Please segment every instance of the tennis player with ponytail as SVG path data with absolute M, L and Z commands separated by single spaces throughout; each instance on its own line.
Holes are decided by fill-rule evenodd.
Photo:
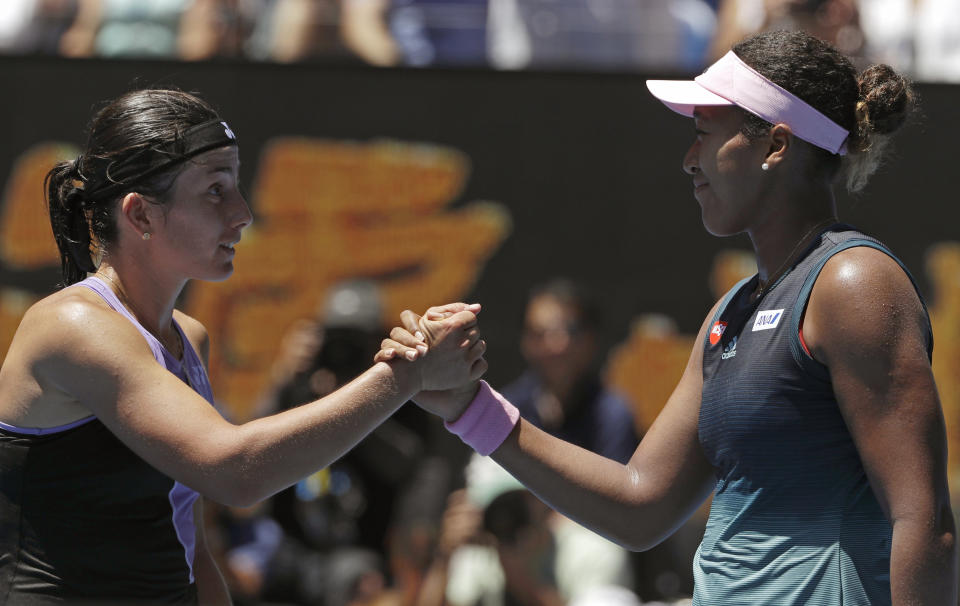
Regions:
M 232 274 L 236 246 L 252 215 L 238 189 L 237 136 L 205 101 L 176 90 L 140 90 L 123 95 L 95 115 L 83 156 L 52 168 L 47 178 L 49 213 L 62 263 L 65 288 L 35 304 L 25 315 L 0 370 L 0 604 L 23 605 L 45 604 L 230 603 L 226 588 L 204 543 L 198 493 L 231 506 L 259 501 L 334 461 L 418 391 L 468 385 L 486 370 L 473 306 L 452 306 L 458 312 L 429 328 L 437 337 L 428 356 L 412 350 L 406 362 L 379 362 L 342 389 L 318 401 L 241 425 L 229 423 L 216 412 L 206 370 L 209 341 L 203 325 L 173 308 L 188 279 L 223 280 Z M 460 397 L 467 402 L 476 389 L 469 386 Z
M 515 408 L 484 383 L 468 408 L 451 391 L 416 395 L 419 405 L 447 419 L 449 427 L 483 454 L 488 454 L 559 511 L 627 547 L 646 550 L 672 533 L 714 492 L 709 521 L 693 563 L 696 605 L 955 605 L 957 601 L 957 542 L 947 488 L 945 423 L 930 365 L 933 342 L 926 308 L 905 268 L 881 242 L 837 221 L 833 185 L 844 176 L 850 189 L 859 189 L 876 167 L 889 135 L 902 125 L 914 100 L 908 83 L 887 66 L 875 66 L 858 75 L 850 62 L 828 45 L 803 33 L 772 32 L 747 39 L 693 81 L 649 81 L 649 90 L 671 109 L 693 118 L 696 134 L 682 167 L 691 178 L 705 228 L 717 237 L 746 233 L 754 244 L 759 272 L 732 289 L 706 316 L 680 382 L 626 466 L 562 442 L 517 417 Z M 396 354 L 421 343 L 414 335 L 424 322 L 408 311 L 383 345 Z M 427 320 L 446 316 L 441 310 L 431 310 Z

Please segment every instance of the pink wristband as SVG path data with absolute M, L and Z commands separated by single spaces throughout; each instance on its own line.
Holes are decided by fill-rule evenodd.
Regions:
M 488 456 L 504 442 L 520 418 L 519 410 L 481 379 L 478 393 L 460 417 L 453 422 L 445 422 L 445 427 L 481 455 Z

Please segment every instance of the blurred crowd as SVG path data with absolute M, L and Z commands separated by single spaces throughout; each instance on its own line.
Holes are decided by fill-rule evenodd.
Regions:
M 741 38 L 761 30 L 801 28 L 829 41 L 864 63 L 885 62 L 923 81 L 960 81 L 960 9 L 954 0 L 4 0 L 0 5 L 0 54 L 57 54 L 69 57 L 124 57 L 193 60 L 236 58 L 258 61 L 350 61 L 382 66 L 455 66 L 526 69 L 681 72 L 697 72 Z
M 408 403 L 340 460 L 264 502 L 245 510 L 206 503 L 207 538 L 239 606 L 260 604 L 322 606 L 622 606 L 686 603 L 692 590 L 691 557 L 702 529 L 651 554 L 632 554 L 546 507 L 492 460 L 475 454 L 443 428 L 441 421 Z M 557 279 L 532 290 L 523 311 L 523 329 L 516 341 L 528 368 L 503 390 L 530 422 L 581 446 L 625 463 L 639 444 L 631 404 L 601 380 L 605 353 L 598 346 L 602 317 L 587 290 L 569 280 Z M 257 414 L 277 412 L 326 395 L 367 368 L 384 334 L 379 289 L 369 281 L 349 280 L 331 289 L 315 315 L 291 327 L 272 369 L 271 383 L 260 399 Z

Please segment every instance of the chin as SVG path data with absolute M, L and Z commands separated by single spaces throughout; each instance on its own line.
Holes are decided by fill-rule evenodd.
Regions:
M 716 221 L 707 217 L 706 213 L 702 211 L 701 216 L 702 223 L 706 231 L 711 235 L 717 237 L 724 237 L 731 234 L 728 233 L 718 225 Z
M 221 282 L 227 280 L 234 272 L 234 267 L 231 262 L 228 266 L 219 268 L 218 271 L 209 272 L 203 275 L 196 276 L 197 279 L 209 282 Z
M 701 205 L 701 217 L 702 223 L 706 231 L 710 234 L 717 237 L 727 237 L 736 235 L 745 231 L 742 227 L 734 224 L 724 217 L 708 213 L 707 208 Z

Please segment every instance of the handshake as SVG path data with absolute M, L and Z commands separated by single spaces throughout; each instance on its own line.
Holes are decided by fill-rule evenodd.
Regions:
M 449 422 L 458 419 L 477 394 L 480 379 L 489 367 L 483 356 L 487 345 L 481 337 L 476 316 L 482 307 L 478 304 L 453 303 L 447 305 L 429 308 L 422 317 L 407 309 L 401 315 L 401 325 L 392 329 L 388 337 L 382 341 L 380 350 L 373 361 L 389 363 L 401 372 L 410 372 L 417 388 L 414 400 L 419 406 Z M 409 368 L 396 368 L 402 364 L 408 364 Z

